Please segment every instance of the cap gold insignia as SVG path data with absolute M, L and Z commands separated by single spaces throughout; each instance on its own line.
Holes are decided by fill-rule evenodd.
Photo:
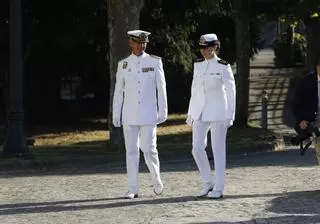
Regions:
M 129 62 L 125 61 L 124 60 L 122 68 L 125 69 L 127 68 L 128 64 L 128 63 Z
M 205 43 L 206 41 L 204 37 L 200 37 L 200 43 Z
M 140 39 L 146 39 L 146 37 L 147 37 L 145 33 L 141 33 L 139 36 Z

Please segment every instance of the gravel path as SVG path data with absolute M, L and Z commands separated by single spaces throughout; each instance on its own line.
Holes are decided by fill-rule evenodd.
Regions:
M 141 164 L 140 182 L 141 180 L 140 198 L 132 200 L 126 200 L 121 198 L 126 191 L 126 176 L 124 167 L 120 164 L 106 167 L 94 167 L 82 170 L 77 167 L 71 170 L 31 171 L 16 173 L 0 172 L 0 223 L 6 224 L 13 223 L 43 224 L 70 223 L 84 224 L 125 223 L 180 223 L 187 224 L 196 223 L 200 224 L 213 223 L 231 224 L 236 223 L 250 224 L 259 223 L 299 223 L 303 224 L 320 223 L 320 168 L 316 163 L 314 151 L 310 151 L 302 158 L 297 151 L 290 151 L 268 153 L 245 156 L 237 156 L 229 157 L 227 173 L 227 183 L 224 199 L 217 201 L 205 199 L 198 199 L 193 196 L 198 192 L 201 182 L 193 160 L 162 161 L 162 174 L 165 185 L 165 192 L 161 197 L 154 196 L 150 182 L 150 175 L 146 172 L 145 164 Z

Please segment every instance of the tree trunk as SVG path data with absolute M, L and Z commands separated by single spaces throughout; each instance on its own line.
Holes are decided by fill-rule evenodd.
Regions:
M 236 119 L 235 124 L 240 127 L 244 127 L 247 126 L 248 117 L 249 95 L 249 77 L 250 55 L 251 43 L 249 14 L 250 0 L 234 0 L 235 8 L 235 17 L 236 41 L 236 62 L 237 66 L 235 80 L 236 78 L 237 96 Z
M 319 18 L 308 18 L 304 20 L 304 22 L 306 27 L 307 39 L 307 65 L 309 69 L 315 69 L 315 65 L 316 63 L 317 57 L 320 57 L 320 46 L 319 42 L 320 38 L 320 22 Z
M 108 123 L 110 135 L 110 148 L 113 150 L 120 150 L 124 148 L 124 144 L 122 130 L 121 128 L 115 128 L 112 124 L 112 106 L 114 90 L 116 78 L 117 62 L 121 59 L 125 57 L 129 54 L 128 39 L 126 34 L 128 30 L 135 29 L 139 29 L 140 12 L 145 0 L 107 0 L 108 18 L 109 42 L 108 61 L 109 65 L 110 85 L 110 101 L 109 108 Z

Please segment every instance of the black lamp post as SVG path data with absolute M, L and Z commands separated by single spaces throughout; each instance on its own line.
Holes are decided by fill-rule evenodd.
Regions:
M 10 88 L 9 112 L 6 132 L 3 153 L 5 155 L 20 154 L 24 154 L 28 153 L 28 146 L 25 134 L 24 125 L 23 91 L 23 71 L 22 48 L 22 0 L 10 0 L 10 74 L 9 78 Z

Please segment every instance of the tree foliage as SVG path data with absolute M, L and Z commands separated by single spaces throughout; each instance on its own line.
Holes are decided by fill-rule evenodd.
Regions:
M 287 22 L 290 26 L 294 28 L 298 24 L 303 24 L 306 28 L 305 32 L 307 41 L 307 65 L 310 69 L 314 68 L 314 64 L 317 58 L 320 57 L 320 47 L 318 43 L 320 36 L 320 2 L 312 0 L 287 0 L 285 1 L 280 1 L 275 3 L 278 10 L 278 15 L 280 15 L 282 20 L 283 21 Z M 291 35 L 293 40 L 294 36 Z
M 24 51 L 25 73 L 25 100 L 27 120 L 31 119 L 38 120 L 60 119 L 64 117 L 68 120 L 85 114 L 106 115 L 109 107 L 109 75 L 107 71 L 108 63 L 108 48 L 109 34 L 106 4 L 106 0 L 75 0 L 65 1 L 59 0 L 52 2 L 36 0 L 25 0 L 24 5 Z M 236 60 L 235 6 L 236 0 L 203 0 L 181 1 L 159 0 L 145 0 L 145 5 L 141 12 L 140 23 L 140 28 L 151 31 L 150 42 L 147 50 L 151 53 L 162 56 L 167 79 L 169 107 L 170 112 L 185 112 L 188 104 L 193 67 L 193 63 L 200 55 L 197 43 L 201 34 L 213 32 L 217 34 L 222 44 L 220 57 L 234 64 Z M 286 15 L 286 18 L 299 18 L 305 22 L 318 20 L 315 13 L 319 13 L 319 1 L 305 0 L 286 0 L 282 1 L 274 0 L 252 0 L 249 12 L 251 55 L 257 52 L 261 45 L 261 41 L 259 36 L 261 24 L 268 19 L 273 19 L 280 15 Z M 2 0 L 0 4 L 0 27 L 3 32 L 0 33 L 0 71 L 2 81 L 8 72 L 9 56 L 9 23 L 8 18 L 9 0 Z M 67 80 L 75 76 L 80 76 L 82 85 L 78 90 L 79 100 L 65 102 L 60 100 L 60 88 L 62 80 Z M 96 97 L 92 100 L 84 100 L 80 97 L 92 91 Z
M 101 84 L 106 82 L 105 76 L 104 59 L 107 38 L 106 21 L 106 15 L 104 1 L 98 0 L 88 1 L 84 0 L 58 1 L 50 2 L 35 0 L 28 0 L 25 2 L 24 21 L 24 50 L 26 82 L 26 95 L 27 117 L 38 120 L 42 118 L 46 120 L 48 115 L 59 119 L 65 117 L 67 120 L 76 117 L 76 113 L 66 117 L 66 107 L 60 99 L 60 87 L 62 78 L 68 81 L 71 77 L 78 76 L 82 79 L 82 88 L 79 92 L 80 100 L 82 95 L 88 92 L 93 92 L 99 97 L 106 99 L 107 92 Z
M 164 0 L 152 1 L 150 0 L 145 2 L 145 6 L 141 15 L 141 27 L 152 32 L 151 41 L 148 46 L 148 51 L 163 57 L 165 71 L 166 73 L 169 107 L 170 112 L 184 112 L 187 110 L 190 93 L 190 88 L 192 77 L 193 63 L 200 55 L 198 44 L 199 36 L 206 33 L 217 33 L 218 37 L 222 43 L 221 57 L 234 63 L 235 59 L 235 54 L 234 25 L 231 16 L 227 16 L 227 11 L 221 10 L 220 5 L 222 1 L 174 1 Z M 208 10 L 210 6 L 214 10 Z

